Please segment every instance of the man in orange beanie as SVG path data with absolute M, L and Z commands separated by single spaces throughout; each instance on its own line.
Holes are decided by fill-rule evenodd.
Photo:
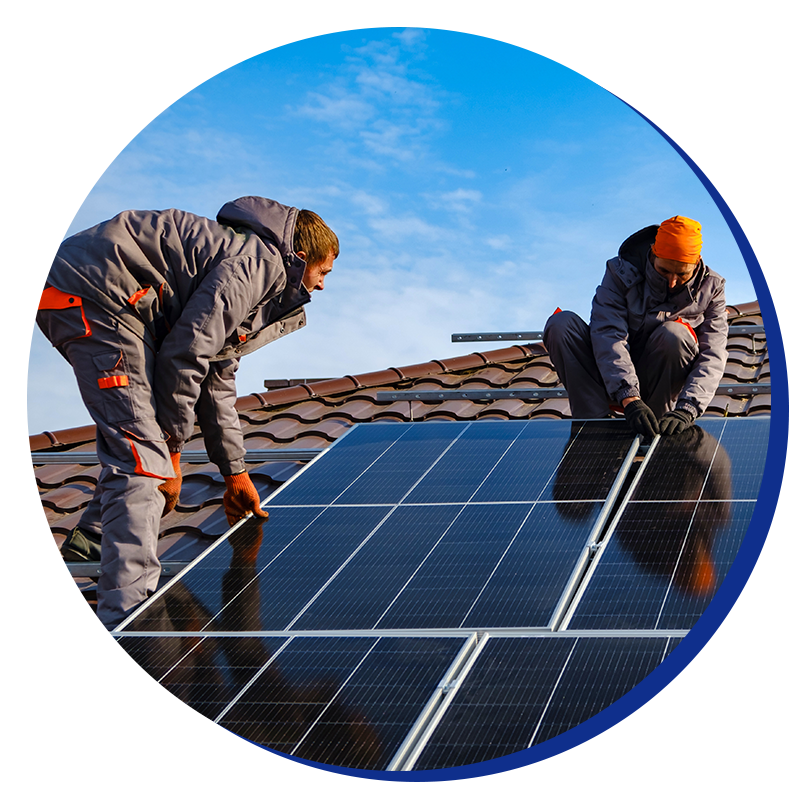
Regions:
M 706 408 L 721 381 L 727 355 L 727 314 L 723 278 L 705 265 L 701 256 L 702 239 L 700 223 L 678 215 L 661 223 L 636 232 L 621 244 L 618 256 L 607 262 L 605 275 L 595 294 L 589 326 L 575 312 L 557 312 L 547 321 L 543 338 L 556 370 L 569 395 L 573 418 L 603 418 L 620 406 L 633 430 L 645 436 L 670 435 L 686 430 Z

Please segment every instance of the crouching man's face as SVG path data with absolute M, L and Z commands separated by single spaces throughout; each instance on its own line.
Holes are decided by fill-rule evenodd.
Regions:
M 657 273 L 666 279 L 670 292 L 686 283 L 694 276 L 700 261 L 690 263 L 655 257 L 653 259 L 653 266 Z
M 302 281 L 303 285 L 310 292 L 317 290 L 323 291 L 325 278 L 331 271 L 333 267 L 334 257 L 333 252 L 330 252 L 327 258 L 323 261 L 312 264 L 307 264 Z M 301 258 L 305 259 L 305 253 L 299 252 L 296 254 Z

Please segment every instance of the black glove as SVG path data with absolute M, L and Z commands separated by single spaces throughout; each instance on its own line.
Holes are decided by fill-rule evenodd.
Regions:
M 625 405 L 624 412 L 627 422 L 633 431 L 644 436 L 652 438 L 656 436 L 659 432 L 659 426 L 658 421 L 654 413 L 646 404 L 643 400 L 638 399 Z
M 694 424 L 694 417 L 690 412 L 679 409 L 675 409 L 665 414 L 659 422 L 659 430 L 662 435 L 671 435 L 681 433 Z

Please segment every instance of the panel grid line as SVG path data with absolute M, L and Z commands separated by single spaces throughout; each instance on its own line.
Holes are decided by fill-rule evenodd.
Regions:
M 349 682 L 377 646 L 382 639 L 378 638 L 360 660 L 330 699 L 293 748 L 290 752 L 291 756 L 296 752 L 326 712 L 345 688 Z
M 699 498 L 702 497 L 712 471 L 714 463 L 720 448 L 727 424 L 727 418 L 725 418 L 720 436 L 714 449 L 714 453 L 710 461 L 702 486 L 698 495 L 698 500 L 695 504 L 682 541 L 680 549 L 673 568 L 671 576 L 654 625 L 654 628 L 658 629 L 668 600 L 672 593 L 675 582 L 675 578 L 694 524 L 699 505 Z
M 267 661 L 262 666 L 226 706 L 214 720 L 215 723 L 219 723 L 225 715 L 241 698 L 253 685 L 265 671 L 286 648 L 293 641 L 293 637 L 285 641 Z
M 539 494 L 520 525 L 476 597 L 470 607 L 467 613 L 462 620 L 461 624 L 462 626 L 481 597 L 505 558 L 508 552 L 513 545 L 530 516 L 533 512 L 550 482 L 558 472 L 558 468 L 564 461 L 578 437 L 585 427 L 585 423 L 581 427 L 576 435 L 569 444 L 555 468 L 543 486 Z
M 437 540 L 385 609 L 373 626 L 373 630 L 377 628 L 381 621 L 388 613 L 431 556 L 435 550 L 470 503 L 470 501 L 477 493 L 481 488 L 497 466 L 519 438 L 527 426 L 524 426 L 509 444 L 497 460 L 491 469 L 472 493 L 465 503 L 461 504 L 452 504 L 463 506 L 461 508 L 442 534 Z
M 327 588 L 373 537 L 389 518 L 393 515 L 404 499 L 430 471 L 435 465 L 466 431 L 471 424 L 469 422 L 453 440 L 398 502 L 389 506 L 391 510 L 381 520 L 331 576 L 319 589 L 315 594 L 285 628 L 289 630 L 303 615 L 324 592 Z M 379 506 L 366 506 L 370 508 Z M 398 437 L 397 441 L 403 437 Z
M 535 740 L 543 723 L 544 718 L 557 691 L 578 644 L 578 639 L 573 644 L 556 681 L 555 681 L 551 692 L 545 704 L 536 726 L 529 741 L 528 748 L 532 747 Z

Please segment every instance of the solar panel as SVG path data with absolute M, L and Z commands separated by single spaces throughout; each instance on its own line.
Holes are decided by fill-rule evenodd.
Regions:
M 569 622 L 568 629 L 688 629 L 699 619 L 733 563 L 752 517 L 764 467 L 769 428 L 769 418 L 703 420 L 681 436 L 661 439 L 617 523 L 606 537 L 582 596 Z
M 429 738 L 420 742 L 405 764 L 404 769 L 429 770 L 472 764 L 517 752 L 550 739 L 590 718 L 610 705 L 631 689 L 662 662 L 678 642 L 678 638 L 656 637 L 647 638 L 619 637 L 586 638 L 552 636 L 531 638 L 489 638 L 471 670 L 456 690 Z
M 297 476 L 269 502 L 270 520 L 262 527 L 254 520 L 239 528 L 194 565 L 179 581 L 208 611 L 203 626 L 217 629 L 223 615 L 234 630 L 342 630 L 379 628 L 546 627 L 558 609 L 570 577 L 579 570 L 604 509 L 610 511 L 610 491 L 635 438 L 621 422 L 576 423 L 555 421 L 546 425 L 527 422 L 445 423 L 365 425 L 358 427 Z M 137 615 L 132 630 L 156 630 L 163 616 L 155 602 Z M 175 630 L 196 630 L 196 620 L 178 620 L 174 612 L 169 619 Z M 456 457 L 469 465 L 461 485 L 452 479 Z M 593 483 L 586 480 L 587 462 L 599 477 Z M 429 502 L 438 487 L 446 499 Z M 244 561 L 236 552 L 252 551 L 251 561 Z
M 121 636 L 120 643 L 150 675 L 200 713 L 228 730 L 261 746 L 314 761 L 351 768 L 385 769 L 464 645 L 464 638 L 402 637 L 307 637 L 285 638 L 245 636 L 128 636 Z
M 638 440 L 622 420 L 582 421 L 562 420 L 398 423 L 357 425 L 270 497 L 268 522 L 249 519 L 233 528 L 114 632 L 127 652 L 159 682 L 205 716 L 252 742 L 295 756 L 338 766 L 375 769 L 431 769 L 477 762 L 528 748 L 557 736 L 608 706 L 658 666 L 701 614 L 733 560 L 747 528 L 763 470 L 769 419 L 708 420 L 682 435 L 658 440 L 637 469 Z

